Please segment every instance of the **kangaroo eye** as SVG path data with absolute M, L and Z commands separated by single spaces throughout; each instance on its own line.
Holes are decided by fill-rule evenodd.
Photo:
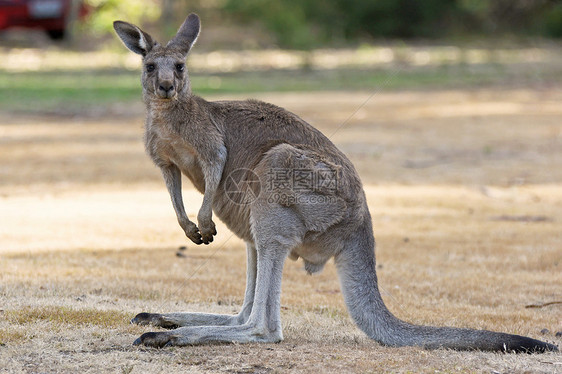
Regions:
M 181 63 L 177 63 L 179 64 L 176 64 L 176 70 L 179 72 L 183 72 L 185 68 L 185 64 Z
M 147 64 L 146 67 L 146 71 L 149 72 L 153 72 L 155 69 L 155 65 L 153 64 Z

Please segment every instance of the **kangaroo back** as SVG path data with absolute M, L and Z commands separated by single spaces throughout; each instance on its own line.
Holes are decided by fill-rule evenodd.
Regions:
M 343 250 L 337 255 L 335 259 L 345 301 L 348 309 L 356 324 L 371 338 L 385 345 L 392 346 L 420 346 L 427 349 L 446 348 L 458 350 L 468 350 L 532 352 L 558 351 L 557 346 L 527 337 L 489 331 L 458 328 L 413 325 L 396 318 L 386 307 L 379 292 L 376 272 L 374 251 L 375 243 L 373 235 L 370 216 L 365 222 L 347 242 Z

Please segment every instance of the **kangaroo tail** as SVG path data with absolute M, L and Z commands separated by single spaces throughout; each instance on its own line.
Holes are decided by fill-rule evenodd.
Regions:
M 358 327 L 362 330 L 371 338 L 382 344 L 390 346 L 420 346 L 427 349 L 447 348 L 457 350 L 472 350 L 518 352 L 535 352 L 558 351 L 557 346 L 527 337 L 484 330 L 413 325 L 396 318 L 386 307 L 379 292 L 375 268 L 374 243 L 370 218 L 365 225 L 357 231 L 355 236 L 349 239 L 346 246 L 335 258 L 337 268 L 347 308 Z

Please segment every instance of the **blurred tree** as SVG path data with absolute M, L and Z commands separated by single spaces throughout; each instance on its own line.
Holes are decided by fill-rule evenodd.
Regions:
M 562 3 L 558 2 L 558 3 L 551 7 L 544 12 L 544 28 L 544 35 L 551 37 L 562 38 Z
M 457 11 L 457 0 L 378 0 L 287 0 L 282 2 L 273 0 L 226 0 L 225 10 L 234 14 L 246 21 L 256 20 L 262 23 L 276 36 L 280 46 L 305 49 L 319 43 L 332 42 L 363 37 L 436 37 L 443 30 L 442 25 L 448 21 L 449 15 Z
M 526 34 L 540 34 L 552 37 L 562 37 L 562 2 L 558 0 L 282 0 L 83 0 L 94 9 L 87 25 L 88 30 L 96 34 L 104 34 L 112 31 L 112 23 L 116 18 L 143 25 L 158 23 L 154 28 L 157 39 L 168 39 L 177 31 L 177 27 L 189 12 L 196 11 L 207 21 L 218 23 L 227 20 L 248 25 L 258 23 L 271 33 L 279 46 L 284 48 L 309 49 L 323 45 L 339 45 L 353 41 L 376 38 L 445 38 L 452 35 L 489 36 L 499 33 Z
M 325 43 L 336 44 L 340 41 L 379 37 L 402 38 L 439 38 L 457 34 L 488 36 L 495 32 L 520 34 L 541 32 L 550 36 L 562 36 L 562 6 L 559 0 L 367 0 L 225 0 L 224 10 L 228 13 L 233 14 L 241 21 L 248 22 L 256 21 L 264 25 L 276 38 L 281 47 L 305 49 Z
M 456 0 L 427 0 L 423 1 L 413 0 L 385 0 L 369 1 L 353 0 L 349 1 L 343 0 L 338 0 L 340 14 L 347 19 L 346 26 L 346 37 L 353 37 L 365 35 L 374 37 L 385 36 L 405 38 L 420 37 L 437 37 L 441 36 L 448 20 L 459 9 Z
M 87 23 L 87 27 L 95 33 L 103 34 L 112 31 L 112 27 L 113 21 L 118 19 L 139 24 L 144 22 L 158 20 L 161 14 L 161 3 L 157 0 L 146 0 L 142 1 L 136 0 L 85 0 L 85 3 L 93 8 L 94 10 Z
M 314 36 L 314 25 L 310 24 L 309 12 L 312 8 L 311 5 L 318 0 L 288 0 L 284 1 L 266 0 L 227 0 L 224 9 L 228 12 L 232 13 L 239 17 L 242 21 L 257 21 L 263 23 L 265 27 L 275 35 L 279 43 L 283 47 L 288 47 L 306 49 L 310 47 L 318 41 Z M 311 14 L 319 15 L 323 14 L 322 9 L 318 9 L 318 11 Z
M 550 13 L 559 5 L 559 1 L 547 0 L 463 0 L 459 1 L 464 20 L 471 18 L 472 20 L 471 28 L 464 30 L 469 31 L 473 28 L 478 32 L 489 34 L 494 32 L 524 34 L 544 31 L 544 23 Z

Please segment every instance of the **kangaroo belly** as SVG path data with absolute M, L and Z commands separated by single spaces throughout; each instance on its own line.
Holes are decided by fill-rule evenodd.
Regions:
M 176 165 L 177 165 L 182 172 L 182 174 L 189 178 L 194 186 L 199 192 L 204 193 L 205 187 L 205 182 L 203 173 L 195 155 L 193 151 L 187 147 L 176 146 L 171 149 L 169 156 L 170 160 Z
M 225 191 L 222 185 L 217 192 L 213 201 L 213 210 L 216 216 L 237 236 L 246 241 L 253 241 L 250 226 L 250 204 L 244 204 L 235 199 L 237 197 L 233 192 Z

